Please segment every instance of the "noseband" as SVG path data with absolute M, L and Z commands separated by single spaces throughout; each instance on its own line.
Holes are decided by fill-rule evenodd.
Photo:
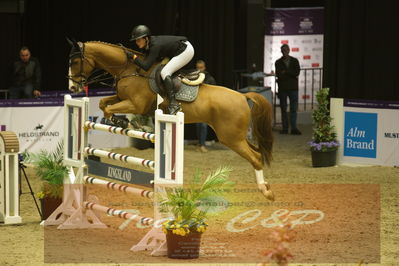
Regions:
M 71 67 L 72 60 L 78 57 L 81 59 L 80 70 L 78 75 L 68 75 L 67 78 L 73 82 L 77 84 L 82 88 L 90 84 L 99 82 L 111 79 L 113 77 L 109 77 L 109 73 L 105 72 L 93 77 L 89 75 L 89 76 L 85 75 L 84 73 L 83 64 L 85 61 L 95 70 L 95 66 L 85 57 L 85 47 L 84 43 L 80 42 L 77 42 L 79 50 L 80 51 L 71 52 L 69 56 L 69 67 Z M 78 81 L 74 78 L 80 78 L 80 81 Z

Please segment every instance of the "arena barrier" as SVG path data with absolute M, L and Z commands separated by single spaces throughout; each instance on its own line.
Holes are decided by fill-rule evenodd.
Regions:
M 17 224 L 22 222 L 19 211 L 19 160 L 18 156 L 19 148 L 19 141 L 16 134 L 10 131 L 0 131 L 0 222 L 6 224 Z
M 158 208 L 154 206 L 154 218 L 143 217 L 135 214 L 105 206 L 99 204 L 97 197 L 87 194 L 83 184 L 95 184 L 111 190 L 140 196 L 154 201 L 154 191 L 162 191 L 163 186 L 181 186 L 183 182 L 184 121 L 184 114 L 180 112 L 175 116 L 163 114 L 161 110 L 155 110 L 155 134 L 126 129 L 95 123 L 88 121 L 88 114 L 89 98 L 72 99 L 70 95 L 66 95 L 64 101 L 64 132 L 64 164 L 71 169 L 69 177 L 65 179 L 63 203 L 49 216 L 43 225 L 59 225 L 57 229 L 107 228 L 97 213 L 103 213 L 132 221 L 136 221 L 142 225 L 153 225 L 151 229 L 140 242 L 132 247 L 131 251 L 148 250 L 153 250 L 151 255 L 166 255 L 166 240 L 160 224 L 161 216 Z M 137 165 L 148 168 L 154 172 L 151 182 L 154 188 L 152 191 L 115 183 L 89 176 L 87 159 L 90 155 L 124 162 L 131 165 Z M 154 161 L 92 148 L 88 146 L 88 130 L 97 130 L 155 142 Z M 142 185 L 139 183 L 129 182 L 131 184 Z M 73 168 L 78 168 L 75 172 Z

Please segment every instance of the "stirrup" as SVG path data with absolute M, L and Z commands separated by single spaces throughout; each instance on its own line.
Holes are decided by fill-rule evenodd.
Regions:
M 173 104 L 169 104 L 168 109 L 168 111 L 170 115 L 175 115 L 179 110 L 180 112 L 181 108 L 180 104 L 175 103 Z

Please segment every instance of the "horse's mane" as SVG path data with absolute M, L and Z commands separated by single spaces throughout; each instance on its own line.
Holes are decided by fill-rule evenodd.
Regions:
M 144 55 L 144 54 L 140 52 L 129 48 L 124 46 L 121 44 L 114 44 L 102 41 L 89 41 L 85 43 L 96 43 L 105 45 L 110 46 L 115 48 L 124 49 L 128 51 L 132 52 L 139 55 Z

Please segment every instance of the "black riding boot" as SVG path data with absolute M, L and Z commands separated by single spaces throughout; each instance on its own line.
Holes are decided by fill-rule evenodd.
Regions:
M 173 115 L 177 113 L 181 108 L 179 104 L 176 100 L 175 97 L 175 89 L 171 76 L 167 75 L 169 76 L 166 76 L 164 82 L 167 94 L 169 100 L 169 104 L 168 108 L 169 114 Z

